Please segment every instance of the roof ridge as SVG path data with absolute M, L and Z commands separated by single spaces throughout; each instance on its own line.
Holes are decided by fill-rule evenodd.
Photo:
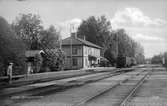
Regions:
M 74 37 L 70 36 L 70 37 L 63 39 L 63 41 L 70 40 L 71 39 L 75 41 L 75 40 L 84 45 L 91 46 L 96 48 L 100 48 L 101 50 L 102 46 L 101 48 L 100 46 L 93 43 L 89 41 L 76 37 Z M 67 44 L 68 44 L 68 43 L 67 42 Z
M 86 44 L 84 43 L 89 43 L 93 45 L 94 46 L 95 46 L 99 48 L 103 48 L 101 47 L 100 46 L 95 44 L 91 42 L 77 37 L 76 40 L 77 38 L 80 42 Z

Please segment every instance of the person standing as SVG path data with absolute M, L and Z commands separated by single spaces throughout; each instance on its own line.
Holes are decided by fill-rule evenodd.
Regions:
M 11 84 L 12 78 L 12 73 L 13 63 L 9 63 L 9 65 L 7 69 L 8 82 L 10 84 Z
M 27 66 L 28 64 L 27 75 L 27 76 L 32 73 L 33 73 L 32 64 L 31 62 L 28 62 Z

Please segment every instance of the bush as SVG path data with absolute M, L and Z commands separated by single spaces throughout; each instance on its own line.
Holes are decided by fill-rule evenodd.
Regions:
M 65 57 L 64 53 L 59 49 L 53 49 L 55 50 L 52 49 L 50 50 L 45 50 L 45 53 L 41 56 L 43 56 L 43 63 L 42 68 L 43 68 L 41 71 L 45 71 L 46 70 L 42 70 L 45 69 L 49 68 L 51 71 L 59 71 L 64 69 L 64 65 Z

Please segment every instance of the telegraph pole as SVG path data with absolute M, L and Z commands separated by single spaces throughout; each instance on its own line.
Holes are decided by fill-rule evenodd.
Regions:
M 71 47 L 70 45 L 71 49 L 71 60 L 70 58 L 71 62 L 71 68 L 72 66 L 72 34 L 71 36 L 72 32 L 72 27 L 71 29 L 72 25 L 71 23 L 70 26 L 70 37 L 71 35 L 70 43 Z

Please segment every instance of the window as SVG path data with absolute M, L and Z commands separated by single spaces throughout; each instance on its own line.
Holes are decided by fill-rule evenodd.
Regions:
M 78 64 L 77 58 L 73 58 L 72 60 L 72 64 L 73 66 L 77 66 Z
M 89 65 L 88 64 L 88 62 L 86 58 L 85 59 L 85 66 Z
M 78 50 L 77 48 L 72 48 L 72 54 L 76 55 Z

